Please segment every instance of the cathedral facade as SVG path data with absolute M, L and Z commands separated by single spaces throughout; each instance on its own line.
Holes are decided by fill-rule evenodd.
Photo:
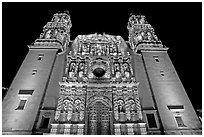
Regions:
M 198 118 L 167 53 L 168 49 L 156 36 L 153 28 L 146 20 L 145 16 L 141 15 L 131 15 L 129 19 L 127 27 L 129 34 L 129 39 L 127 42 L 120 36 L 101 34 L 78 35 L 74 40 L 70 40 L 70 30 L 72 26 L 71 19 L 69 13 L 55 13 L 52 20 L 45 25 L 42 33 L 38 39 L 32 44 L 28 45 L 29 51 L 10 87 L 2 103 L 2 130 L 3 134 L 59 134 L 92 135 L 133 135 L 156 134 L 201 134 L 202 130 L 201 123 Z

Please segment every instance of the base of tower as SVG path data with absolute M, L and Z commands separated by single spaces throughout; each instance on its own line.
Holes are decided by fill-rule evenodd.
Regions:
M 202 135 L 202 130 L 195 130 L 191 129 L 193 130 L 171 130 L 165 131 L 163 132 L 167 135 Z

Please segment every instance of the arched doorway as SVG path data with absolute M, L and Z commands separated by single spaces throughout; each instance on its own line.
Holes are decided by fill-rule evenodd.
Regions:
M 110 107 L 106 105 L 101 101 L 98 101 L 91 103 L 88 108 L 88 135 L 109 135 L 111 134 L 110 125 Z

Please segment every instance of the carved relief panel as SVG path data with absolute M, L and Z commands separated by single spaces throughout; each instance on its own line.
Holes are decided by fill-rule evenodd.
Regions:
M 114 118 L 116 123 L 119 122 L 139 122 L 142 120 L 141 108 L 140 104 L 139 97 L 137 89 L 137 84 L 134 85 L 136 86 L 128 86 L 130 87 L 123 86 L 117 87 L 113 87 L 113 95 L 114 113 Z
M 121 58 L 111 58 L 111 64 L 112 82 L 131 82 L 134 78 L 134 76 L 132 66 L 130 62 L 131 62 L 131 58 L 128 58 L 125 57 Z
M 84 119 L 85 103 L 85 96 L 86 92 L 85 87 L 80 87 L 64 85 L 65 84 L 61 83 L 61 87 L 59 96 L 58 105 L 56 110 L 55 121 L 69 123 L 83 123 Z

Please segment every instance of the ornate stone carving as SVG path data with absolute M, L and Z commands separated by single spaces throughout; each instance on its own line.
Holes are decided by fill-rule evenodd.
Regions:
M 114 36 L 105 34 L 101 35 L 102 34 L 91 34 L 89 35 L 79 35 L 74 41 L 72 46 L 74 50 L 74 54 L 78 54 L 84 56 L 88 55 L 91 56 L 115 56 L 125 54 L 124 52 L 125 52 L 127 46 L 121 36 Z
M 117 123 L 118 122 L 134 122 L 141 121 L 142 119 L 141 108 L 138 93 L 136 85 L 135 86 L 125 87 L 113 87 L 113 94 L 114 112 L 114 117 Z
M 52 46 L 54 43 L 56 46 L 56 43 L 59 44 L 61 49 L 64 50 L 68 45 L 70 41 L 70 36 L 69 31 L 70 33 L 70 29 L 72 26 L 70 16 L 68 12 L 63 12 L 65 13 L 58 13 L 54 14 L 54 15 L 51 21 L 46 24 L 43 29 L 43 33 L 40 34 L 40 38 L 36 39 L 36 40 L 32 46 L 32 47 L 43 46 L 47 45 L 48 46 Z
M 137 50 L 137 46 L 142 43 L 151 44 L 156 44 L 155 47 L 160 46 L 158 47 L 163 47 L 160 40 L 159 40 L 155 34 L 153 27 L 147 22 L 145 16 L 141 15 L 136 15 L 138 16 L 132 15 L 129 19 L 129 20 L 127 28 L 129 32 L 129 41 L 131 48 L 135 51 Z
M 75 40 L 72 45 L 73 52 L 69 52 L 66 58 L 66 62 L 64 75 L 60 84 L 60 91 L 58 104 L 55 117 L 55 121 L 59 123 L 73 124 L 74 126 L 70 126 L 65 132 L 70 133 L 72 129 L 77 124 L 85 124 L 82 130 L 88 129 L 86 134 L 110 134 L 113 124 L 118 123 L 137 123 L 141 122 L 142 118 L 140 102 L 137 89 L 138 85 L 135 79 L 131 63 L 131 57 L 126 54 L 126 44 L 123 44 L 124 40 L 122 40 L 120 36 L 114 36 L 103 34 L 104 35 L 96 34 L 89 35 L 79 35 Z M 140 21 L 141 25 L 145 21 Z M 70 128 L 70 132 L 66 131 Z M 60 19 L 56 18 L 57 22 Z M 76 130 L 79 130 L 78 126 Z
M 55 117 L 55 121 L 64 122 L 73 122 L 77 123 L 84 120 L 85 102 L 85 92 L 83 87 L 69 86 L 63 83 L 60 83 L 61 89 L 60 88 L 60 92 L 57 109 Z

